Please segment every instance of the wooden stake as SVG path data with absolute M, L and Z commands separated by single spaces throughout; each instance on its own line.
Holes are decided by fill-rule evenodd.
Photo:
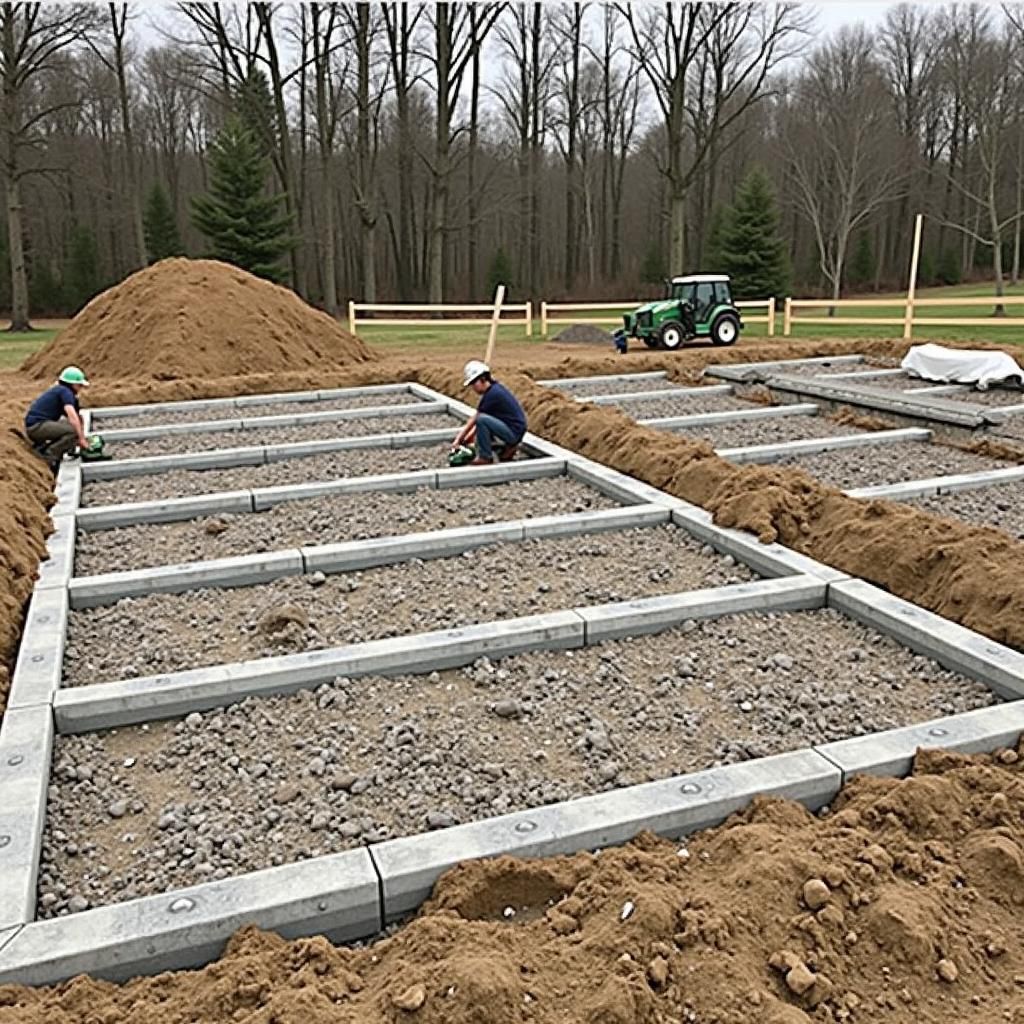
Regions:
M 499 284 L 496 291 L 488 341 L 484 361 L 490 368 L 492 365 L 492 360 L 497 331 L 500 320 L 501 309 L 505 294 L 505 285 Z
M 914 313 L 914 305 L 922 229 L 923 214 L 916 214 L 913 246 L 904 321 L 903 340 L 907 341 L 912 340 Z

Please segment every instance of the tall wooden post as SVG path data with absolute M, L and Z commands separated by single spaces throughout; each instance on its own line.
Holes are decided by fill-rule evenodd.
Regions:
M 501 315 L 501 309 L 505 294 L 505 285 L 499 284 L 496 291 L 488 341 L 484 361 L 488 366 L 492 366 L 492 360 L 497 331 Z
M 908 341 L 912 340 L 914 313 L 914 306 L 922 230 L 923 214 L 917 214 L 915 220 L 915 227 L 910 271 L 904 321 L 903 340 Z

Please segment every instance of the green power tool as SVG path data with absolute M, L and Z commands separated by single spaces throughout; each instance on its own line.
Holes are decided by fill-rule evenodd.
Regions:
M 461 444 L 450 452 L 448 459 L 450 467 L 457 467 L 466 465 L 471 462 L 476 458 L 476 449 L 474 445 Z
M 109 461 L 112 457 L 105 453 L 105 443 L 101 435 L 97 434 L 91 434 L 87 438 L 88 443 L 86 447 L 79 449 L 79 454 L 83 462 Z

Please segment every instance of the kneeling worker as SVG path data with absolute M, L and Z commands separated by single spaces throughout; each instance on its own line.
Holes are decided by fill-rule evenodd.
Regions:
M 495 445 L 501 446 L 500 462 L 512 461 L 527 429 L 526 415 L 520 403 L 506 387 L 493 379 L 488 364 L 478 360 L 471 360 L 465 365 L 463 387 L 471 386 L 480 397 L 477 409 L 454 439 L 452 448 L 477 441 L 477 454 L 471 465 L 492 464 Z
M 57 383 L 41 394 L 31 405 L 25 417 L 26 432 L 31 442 L 56 471 L 64 455 L 70 452 L 77 446 L 84 449 L 89 447 L 79 409 L 78 392 L 89 383 L 82 370 L 74 366 L 68 366 L 60 373 Z

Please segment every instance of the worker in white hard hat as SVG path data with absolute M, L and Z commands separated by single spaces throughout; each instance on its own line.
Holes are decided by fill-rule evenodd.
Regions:
M 527 428 L 527 419 L 521 404 L 504 385 L 493 379 L 489 366 L 484 362 L 472 359 L 464 367 L 463 386 L 472 388 L 480 398 L 477 409 L 456 436 L 452 444 L 453 451 L 464 444 L 477 443 L 476 456 L 471 465 L 493 464 L 495 448 L 500 447 L 499 462 L 513 461 Z
M 49 463 L 56 473 L 64 456 L 77 446 L 83 449 L 89 447 L 79 407 L 78 394 L 89 383 L 83 371 L 75 366 L 68 366 L 62 370 L 56 382 L 33 401 L 25 417 L 24 423 L 27 435 L 34 447 Z

